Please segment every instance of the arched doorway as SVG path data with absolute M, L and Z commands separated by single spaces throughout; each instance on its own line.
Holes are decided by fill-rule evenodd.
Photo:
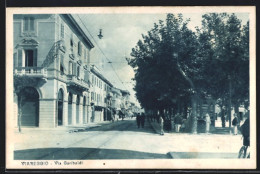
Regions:
M 81 96 L 77 95 L 76 102 L 76 124 L 79 124 L 79 107 L 80 101 L 80 97 Z
M 72 95 L 73 94 L 69 93 L 68 98 L 68 125 L 71 125 L 72 123 Z
M 18 120 L 19 124 L 22 126 L 27 126 L 38 127 L 39 125 L 39 96 L 38 92 L 35 88 L 31 87 L 26 87 L 22 89 L 18 95 L 18 104 L 20 117 Z
M 83 123 L 86 124 L 86 115 L 87 117 L 86 110 L 86 96 L 84 96 L 83 101 Z
M 62 126 L 63 124 L 63 95 L 64 97 L 63 92 L 61 88 L 58 93 L 58 126 Z

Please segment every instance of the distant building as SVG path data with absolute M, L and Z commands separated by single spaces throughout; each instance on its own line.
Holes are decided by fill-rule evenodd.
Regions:
M 13 15 L 14 21 L 13 45 L 14 79 L 14 117 L 16 124 L 20 120 L 21 126 L 34 127 L 53 127 L 71 125 L 81 125 L 90 122 L 90 95 L 89 97 L 90 83 L 89 75 L 90 73 L 90 68 L 88 64 L 90 59 L 90 50 L 95 47 L 71 15 L 67 14 L 42 14 L 38 15 L 28 14 Z
M 128 111 L 130 104 L 130 100 L 129 102 L 130 95 L 129 91 L 124 90 L 120 90 L 122 95 L 121 100 L 121 110 L 124 116 L 124 117 L 129 115 L 128 112 Z
M 112 97 L 111 94 L 110 89 L 113 85 L 101 74 L 99 70 L 96 66 L 92 65 L 91 70 L 91 86 L 90 90 L 91 94 L 91 105 L 92 109 L 91 120 L 93 122 L 106 121 L 111 119 L 111 116 L 108 116 L 109 112 L 108 114 L 109 107 L 111 107 L 111 103 L 110 98 Z

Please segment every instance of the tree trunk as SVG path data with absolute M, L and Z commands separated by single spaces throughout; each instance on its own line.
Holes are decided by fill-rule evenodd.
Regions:
M 231 126 L 231 95 L 232 97 L 231 90 L 231 80 L 230 76 L 228 77 L 229 81 L 229 94 L 228 109 L 228 113 L 229 121 L 229 125 L 230 135 L 232 133 Z
M 192 99 L 192 109 L 191 122 L 191 126 L 190 124 L 191 128 L 191 133 L 196 134 L 197 132 L 197 99 L 196 94 L 193 94 L 191 101 Z

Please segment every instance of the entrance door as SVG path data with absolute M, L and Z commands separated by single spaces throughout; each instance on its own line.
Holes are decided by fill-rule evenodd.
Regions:
M 38 127 L 39 125 L 39 95 L 36 89 L 32 87 L 25 87 L 25 88 L 21 90 L 18 96 L 19 100 L 19 107 L 21 115 L 21 126 L 27 126 Z
M 62 126 L 63 124 L 63 92 L 60 88 L 58 95 L 58 126 Z

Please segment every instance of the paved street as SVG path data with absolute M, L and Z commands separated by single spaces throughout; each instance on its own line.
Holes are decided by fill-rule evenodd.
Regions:
M 85 159 L 157 159 L 180 158 L 237 158 L 237 153 L 242 143 L 241 136 L 213 134 L 198 134 L 194 135 L 186 133 L 167 133 L 163 136 L 157 134 L 149 122 L 146 122 L 145 127 L 138 130 L 135 119 L 127 119 L 94 128 L 86 129 L 81 129 L 77 132 L 71 132 L 65 129 L 47 130 L 43 130 L 39 129 L 31 132 L 30 129 L 24 129 L 22 134 L 16 133 L 14 158 L 20 160 L 24 159 L 28 160 L 39 159 L 46 160 Z

